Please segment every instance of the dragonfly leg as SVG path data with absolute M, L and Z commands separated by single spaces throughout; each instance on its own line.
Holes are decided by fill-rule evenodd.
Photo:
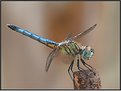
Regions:
M 85 67 L 89 69 L 90 70 L 93 69 L 91 65 L 90 67 L 89 63 L 88 65 L 82 58 L 81 61 Z M 90 68 L 91 68 L 92 69 L 90 69 Z
M 80 68 L 79 59 L 77 59 L 77 67 L 79 71 L 85 70 L 81 67 Z
M 96 74 L 94 70 L 97 70 L 85 62 L 85 63 L 83 59 L 81 59 L 81 61 L 85 67 L 87 67 L 88 69 L 93 72 L 93 74 Z M 89 68 L 89 67 L 91 67 Z M 88 66 L 88 67 L 87 66 Z M 91 68 L 91 69 L 90 69 Z M 92 69 L 93 69 L 93 70 Z
M 79 62 L 80 60 L 78 58 L 77 63 L 77 67 L 79 71 L 81 71 L 86 74 L 85 70 L 81 67 L 80 66 Z
M 70 65 L 68 69 L 69 76 L 70 76 L 73 81 L 73 77 L 71 75 L 70 70 L 71 70 L 73 74 L 73 69 L 72 71 L 73 68 L 74 60 L 73 60 Z

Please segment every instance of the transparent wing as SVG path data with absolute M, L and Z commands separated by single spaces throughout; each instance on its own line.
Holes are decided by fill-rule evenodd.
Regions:
M 45 68 L 46 72 L 47 72 L 53 59 L 56 55 L 57 53 L 58 51 L 59 53 L 59 48 L 57 48 L 53 50 L 49 55 L 47 59 Z
M 84 31 L 73 37 L 71 38 L 74 40 L 79 38 L 83 36 L 91 31 L 95 28 L 97 24 L 94 25 L 88 29 Z
M 69 35 L 63 40 L 68 40 L 68 39 L 72 38 L 72 33 L 67 34 Z

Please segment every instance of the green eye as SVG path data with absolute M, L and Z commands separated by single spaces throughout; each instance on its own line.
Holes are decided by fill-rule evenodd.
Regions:
M 83 58 L 87 60 L 89 60 L 93 55 L 93 50 L 89 51 L 88 51 L 85 49 L 84 48 L 82 55 Z

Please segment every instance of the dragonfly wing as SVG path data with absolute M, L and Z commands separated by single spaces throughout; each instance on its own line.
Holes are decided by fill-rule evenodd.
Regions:
M 47 59 L 45 68 L 46 72 L 47 72 L 53 59 L 56 55 L 57 53 L 58 51 L 59 53 L 59 48 L 55 48 L 49 55 Z
M 74 40 L 79 38 L 83 36 L 91 31 L 95 28 L 97 24 L 94 25 L 88 29 L 80 33 L 72 38 L 73 40 L 74 38 Z
M 72 33 L 67 34 L 69 35 L 63 40 L 68 40 L 68 39 L 72 38 Z

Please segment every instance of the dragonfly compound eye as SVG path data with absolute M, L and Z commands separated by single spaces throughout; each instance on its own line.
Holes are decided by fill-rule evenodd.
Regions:
M 88 50 L 84 49 L 82 53 L 82 56 L 85 60 L 89 60 L 93 55 L 94 54 L 94 50 L 92 48 L 89 52 Z

